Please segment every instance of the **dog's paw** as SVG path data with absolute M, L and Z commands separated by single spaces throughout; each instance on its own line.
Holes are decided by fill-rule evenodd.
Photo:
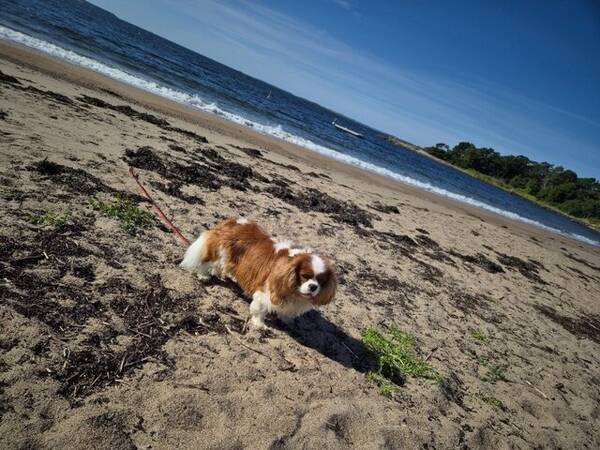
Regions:
M 261 319 L 254 317 L 252 319 L 251 317 L 250 324 L 252 329 L 260 330 L 267 329 L 267 327 L 264 321 Z
M 258 317 L 252 317 L 250 320 L 250 325 L 252 329 L 257 330 L 263 330 L 267 329 L 267 327 L 263 319 L 262 319 Z
M 196 275 L 199 281 L 203 283 L 207 283 L 211 278 L 211 276 L 210 274 L 198 273 Z

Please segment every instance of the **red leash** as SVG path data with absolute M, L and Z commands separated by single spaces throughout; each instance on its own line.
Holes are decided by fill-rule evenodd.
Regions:
M 153 199 L 148 192 L 141 183 L 138 178 L 138 174 L 135 172 L 134 168 L 130 166 L 129 169 L 129 174 L 136 182 L 141 192 L 143 197 L 147 199 L 152 205 L 155 211 L 162 222 L 169 228 L 170 228 L 177 238 L 187 247 L 189 247 L 191 243 L 180 231 L 172 222 L 163 212 Z

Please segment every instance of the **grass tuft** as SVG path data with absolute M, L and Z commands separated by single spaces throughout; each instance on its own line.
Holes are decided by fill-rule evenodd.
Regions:
M 475 396 L 478 398 L 483 402 L 495 408 L 497 408 L 502 410 L 506 409 L 502 401 L 492 396 L 486 396 L 482 394 L 476 394 Z
M 503 381 L 507 382 L 508 380 L 505 375 L 505 370 L 501 367 L 493 364 L 486 358 L 480 357 L 476 357 L 477 361 L 487 369 L 487 373 L 481 378 L 482 381 L 494 384 L 498 381 Z
M 414 352 L 414 338 L 410 335 L 401 331 L 396 327 L 389 327 L 385 333 L 373 327 L 368 327 L 362 334 L 361 341 L 372 353 L 376 360 L 377 370 L 369 372 L 367 377 L 378 385 L 380 394 L 390 396 L 398 387 L 394 380 L 401 380 L 406 375 L 440 381 L 441 377 L 435 370 Z
M 154 225 L 154 216 L 147 211 L 138 207 L 128 199 L 118 196 L 109 202 L 105 202 L 95 199 L 91 199 L 91 205 L 93 209 L 99 211 L 107 216 L 118 220 L 121 224 L 124 230 L 131 234 L 136 234 L 139 229 L 149 228 Z
M 66 224 L 69 217 L 68 213 L 60 215 L 49 212 L 41 215 L 32 214 L 28 214 L 27 220 L 34 225 L 51 226 L 57 229 L 62 229 Z
M 471 332 L 471 336 L 475 339 L 487 345 L 490 341 L 490 337 L 487 335 L 481 330 L 472 330 Z
M 388 397 L 392 397 L 390 396 L 399 389 L 399 386 L 394 383 L 384 376 L 374 371 L 367 372 L 367 379 L 375 383 L 378 387 L 378 391 L 380 395 Z

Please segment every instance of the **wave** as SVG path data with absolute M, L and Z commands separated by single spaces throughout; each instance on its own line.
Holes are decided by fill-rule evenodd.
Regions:
M 404 183 L 443 196 L 516 220 L 556 233 L 570 237 L 595 246 L 600 246 L 600 242 L 575 233 L 569 233 L 543 224 L 539 222 L 509 211 L 495 207 L 486 203 L 389 170 L 385 168 L 342 153 L 286 131 L 279 125 L 265 125 L 224 110 L 214 103 L 207 103 L 197 96 L 173 89 L 128 73 L 120 69 L 108 65 L 45 41 L 0 25 L 0 37 L 38 50 L 76 65 L 85 67 L 114 79 L 124 82 L 147 91 L 225 118 L 230 121 L 253 129 L 260 133 L 273 136 L 308 149 L 328 157 Z

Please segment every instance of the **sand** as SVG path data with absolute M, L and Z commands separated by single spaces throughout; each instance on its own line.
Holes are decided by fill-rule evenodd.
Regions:
M 0 395 L 0 448 L 176 448 L 180 449 L 415 448 L 599 448 L 600 250 L 370 174 L 77 68 L 22 48 L 0 44 Z M 176 266 L 184 249 L 158 222 L 132 233 L 92 206 L 94 201 L 109 202 L 118 196 L 148 210 L 126 170 L 130 164 L 137 167 L 142 181 L 188 238 L 228 216 L 251 217 L 276 236 L 295 239 L 333 258 L 341 281 L 335 303 L 297 319 L 290 327 L 271 319 L 268 334 L 245 328 L 249 302 L 232 283 L 213 280 L 206 285 Z M 396 326 L 415 337 L 416 352 L 443 376 L 442 383 L 408 376 L 391 397 L 382 396 L 365 374 L 374 369 L 372 357 L 359 339 L 367 326 Z M 37 223 L 46 214 L 69 215 L 64 225 Z

